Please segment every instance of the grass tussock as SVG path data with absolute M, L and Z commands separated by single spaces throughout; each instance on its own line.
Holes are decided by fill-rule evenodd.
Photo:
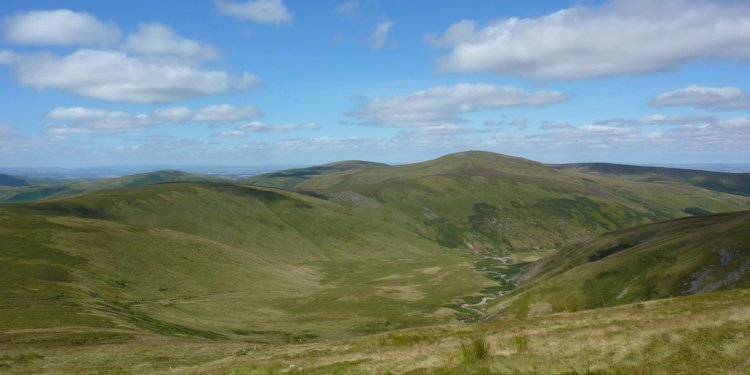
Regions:
M 526 353 L 529 349 L 529 337 L 526 335 L 518 335 L 511 338 L 511 344 L 512 348 L 515 353 Z
M 483 360 L 489 357 L 490 347 L 489 341 L 484 337 L 476 334 L 474 337 L 460 343 L 460 351 L 464 362 L 470 362 Z

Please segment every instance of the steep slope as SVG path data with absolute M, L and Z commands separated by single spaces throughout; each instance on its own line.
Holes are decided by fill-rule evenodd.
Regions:
M 178 171 L 165 170 L 108 179 L 86 180 L 55 184 L 48 184 L 37 186 L 28 186 L 11 189 L 0 190 L 0 202 L 21 202 L 39 200 L 54 197 L 64 196 L 99 190 L 136 187 L 150 184 L 174 182 L 200 182 L 225 181 L 225 179 Z
M 750 196 L 750 173 L 730 173 L 699 170 L 626 165 L 605 163 L 580 163 L 572 164 L 551 165 L 551 167 L 564 171 L 577 171 L 587 173 L 594 173 L 611 176 L 623 177 L 646 182 L 663 182 L 684 183 L 710 190 L 739 195 Z
M 500 301 L 494 316 L 523 316 L 556 311 L 573 311 L 711 291 L 746 287 L 750 286 L 750 211 L 743 211 L 678 219 L 607 233 L 587 242 L 571 246 L 534 263 L 518 276 L 519 288 Z
M 29 186 L 29 183 L 25 180 L 21 178 L 15 176 L 4 174 L 0 174 L 0 186 L 5 187 L 12 187 Z
M 329 338 L 453 320 L 454 311 L 443 306 L 490 285 L 489 280 L 471 268 L 474 258 L 469 254 L 448 250 L 399 226 L 381 212 L 343 206 L 311 197 L 277 190 L 216 183 L 177 183 L 148 185 L 132 189 L 102 191 L 35 203 L 0 205 L 0 331 L 46 332 L 65 337 L 72 330 L 95 338 L 97 334 L 131 335 L 143 331 L 211 338 L 234 337 L 257 342 L 302 341 L 319 336 Z
M 559 248 L 567 244 L 589 238 L 595 234 L 640 224 L 686 216 L 695 209 L 710 212 L 730 211 L 750 208 L 750 198 L 710 191 L 685 184 L 649 183 L 605 176 L 563 173 L 539 163 L 524 159 L 485 152 L 466 152 L 446 156 L 429 162 L 334 173 L 313 177 L 297 185 L 296 189 L 315 192 L 335 201 L 373 208 L 382 206 L 399 214 L 394 214 L 403 224 L 447 247 L 466 248 L 480 252 L 496 252 Z
M 290 189 L 294 188 L 301 183 L 313 177 L 326 174 L 345 171 L 349 171 L 387 166 L 386 164 L 364 161 L 341 161 L 312 167 L 292 169 L 263 174 L 239 180 L 238 182 L 244 183 L 252 185 Z

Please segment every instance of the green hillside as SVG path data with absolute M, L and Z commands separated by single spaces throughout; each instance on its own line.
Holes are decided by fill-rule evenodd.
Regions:
M 645 182 L 613 177 L 579 173 L 566 173 L 529 160 L 485 152 L 464 152 L 421 163 L 347 171 L 317 176 L 297 184 L 295 189 L 314 192 L 334 201 L 355 206 L 389 209 L 405 225 L 446 247 L 465 248 L 478 252 L 496 253 L 554 249 L 609 231 L 636 225 L 686 216 L 697 213 L 734 211 L 750 208 L 750 198 L 701 189 L 687 184 Z
M 573 311 L 690 294 L 745 287 L 750 286 L 750 211 L 684 218 L 607 233 L 587 242 L 568 247 L 531 265 L 518 276 L 519 288 L 501 301 L 489 318 L 503 316 L 524 316 L 559 311 Z
M 12 187 L 29 186 L 29 183 L 25 180 L 19 177 L 14 176 L 5 174 L 0 174 L 0 187 Z
M 740 195 L 750 196 L 750 173 L 730 173 L 699 170 L 656 167 L 650 167 L 603 163 L 581 163 L 577 164 L 570 164 L 552 165 L 553 168 L 565 171 L 577 171 L 629 178 L 641 181 L 652 182 L 668 182 L 684 183 L 710 190 Z
M 107 179 L 79 180 L 69 182 L 10 188 L 0 188 L 0 201 L 5 203 L 32 201 L 107 189 L 130 188 L 151 184 L 173 182 L 200 182 L 225 181 L 225 179 L 177 171 L 166 170 Z
M 344 206 L 307 196 L 271 189 L 215 183 L 175 183 L 149 185 L 131 189 L 109 190 L 42 202 L 0 206 L 0 331 L 55 332 L 58 340 L 66 340 L 68 330 L 80 331 L 88 339 L 96 340 L 97 335 L 125 336 L 145 332 L 219 339 L 231 338 L 262 342 L 283 342 L 351 336 L 397 328 L 452 321 L 457 311 L 448 307 L 494 283 L 472 268 L 475 255 L 445 249 L 399 225 L 384 212 Z
M 706 356 L 679 357 L 679 352 L 711 351 L 711 367 L 731 371 L 747 366 L 745 348 L 747 337 L 747 293 L 723 291 L 750 286 L 750 210 L 750 197 L 713 191 L 679 181 L 657 182 L 552 168 L 533 161 L 484 152 L 466 152 L 422 163 L 397 166 L 342 164 L 339 171 L 299 172 L 294 191 L 226 182 L 164 182 L 206 178 L 177 172 L 161 172 L 107 180 L 75 182 L 91 191 L 39 201 L 0 205 L 0 372 L 23 373 L 137 372 L 228 373 L 404 373 L 561 372 L 663 365 L 666 372 L 707 360 Z M 461 360 L 460 345 L 480 336 L 492 344 L 487 360 Z M 476 320 L 491 310 L 484 319 L 521 317 L 479 324 L 433 325 Z M 674 301 L 640 302 L 697 293 Z M 713 337 L 706 342 L 692 343 L 697 336 Z M 716 313 L 730 314 L 716 321 L 708 318 Z M 705 336 L 717 324 L 719 336 Z M 694 216 L 690 214 L 724 211 L 720 214 Z M 630 303 L 636 305 L 595 310 Z
M 239 180 L 238 182 L 244 183 L 252 185 L 290 189 L 293 189 L 301 183 L 313 177 L 326 174 L 347 171 L 387 166 L 387 164 L 363 161 L 342 161 L 316 166 L 284 170 L 270 173 L 263 174 Z
M 130 374 L 216 374 L 232 375 L 301 374 L 317 375 L 410 374 L 414 375 L 441 374 L 654 374 L 746 374 L 750 364 L 750 316 L 747 312 L 750 291 L 744 290 L 719 292 L 571 313 L 562 313 L 511 320 L 498 320 L 477 324 L 451 324 L 407 329 L 349 339 L 281 345 L 262 345 L 236 340 L 211 340 L 140 334 L 127 338 L 102 335 L 95 341 L 85 341 L 78 337 L 68 342 L 44 341 L 48 334 L 36 331 L 37 341 L 14 342 L 21 333 L 0 335 L 0 372 L 12 374 L 79 374 L 83 373 Z M 486 354 L 479 359 L 471 349 L 464 355 L 462 344 L 472 348 L 476 342 L 486 344 Z

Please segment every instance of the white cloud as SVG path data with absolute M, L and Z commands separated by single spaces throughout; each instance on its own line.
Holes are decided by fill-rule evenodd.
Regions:
M 294 18 L 284 4 L 282 0 L 260 0 L 243 2 L 239 2 L 223 0 L 215 0 L 216 9 L 222 14 L 238 18 L 251 20 L 258 23 L 265 23 L 278 25 L 292 23 Z
M 552 152 L 572 152 L 576 154 L 599 153 L 608 156 L 619 153 L 623 155 L 634 155 L 633 152 L 645 152 L 644 155 L 665 154 L 681 154 L 687 152 L 693 155 L 703 153 L 721 153 L 746 152 L 746 146 L 750 140 L 750 118 L 741 117 L 723 120 L 715 119 L 711 122 L 705 123 L 695 122 L 691 124 L 687 121 L 683 124 L 674 123 L 666 129 L 652 130 L 647 127 L 625 126 L 606 124 L 587 124 L 576 126 L 563 122 L 552 122 L 544 124 L 540 127 L 544 131 L 537 134 L 512 136 L 500 133 L 495 138 L 498 144 L 522 150 L 548 150 Z M 685 119 L 690 116 L 674 116 L 673 120 Z M 651 121 L 648 116 L 638 120 Z M 658 121 L 655 116 L 653 121 Z
M 659 94 L 651 100 L 651 106 L 655 107 L 678 106 L 691 106 L 714 111 L 729 110 L 746 110 L 750 109 L 750 95 L 743 94 L 741 88 L 731 87 L 711 87 L 691 85 L 684 88 Z
M 104 45 L 116 43 L 120 36 L 120 30 L 113 24 L 106 24 L 98 20 L 90 14 L 83 12 L 75 12 L 65 9 L 57 10 L 33 11 L 19 13 L 8 18 L 4 23 L 4 36 L 7 41 L 15 44 L 56 45 Z
M 173 123 L 177 123 L 184 122 L 190 120 L 193 116 L 193 112 L 189 109 L 185 107 L 171 107 L 169 108 L 162 108 L 154 110 L 151 116 L 156 122 Z
M 356 12 L 360 5 L 359 1 L 353 0 L 351 1 L 347 1 L 337 6 L 334 11 L 338 14 L 350 16 L 354 14 Z
M 162 103 L 209 95 L 222 94 L 239 87 L 234 83 L 237 79 L 222 71 L 203 70 L 192 65 L 173 61 L 161 61 L 129 56 L 123 52 L 83 49 L 62 57 L 46 54 L 16 56 L 14 65 L 18 81 L 23 85 L 37 89 L 61 89 L 82 96 L 111 101 L 142 103 Z M 253 76 L 246 73 L 238 81 L 243 84 L 248 84 L 247 76 Z
M 15 59 L 15 54 L 11 51 L 7 50 L 3 50 L 1 51 L 0 52 L 0 64 L 9 64 L 13 63 Z
M 389 32 L 393 24 L 391 21 L 383 21 L 378 24 L 370 36 L 370 46 L 375 49 L 378 49 L 384 47 L 388 37 Z
M 713 124 L 718 122 L 717 118 L 713 116 L 697 115 L 674 115 L 652 114 L 636 119 L 616 118 L 596 121 L 595 124 L 602 125 L 636 126 L 661 125 L 683 125 L 706 124 Z
M 245 120 L 255 117 L 259 114 L 256 108 L 250 105 L 236 106 L 224 104 L 205 107 L 194 111 L 184 107 L 175 107 L 158 109 L 149 114 L 132 114 L 124 112 L 80 107 L 58 107 L 49 112 L 46 116 L 49 120 L 57 121 L 44 126 L 48 133 L 57 135 L 123 133 L 144 130 L 160 124 L 181 124 L 191 122 L 200 122 L 213 123 Z
M 256 117 L 260 114 L 256 107 L 250 105 L 238 106 L 234 106 L 226 104 L 222 104 L 218 105 L 213 105 L 205 107 L 199 110 L 192 116 L 195 121 L 212 122 L 226 122 L 237 121 L 246 119 Z
M 568 96 L 562 92 L 552 91 L 535 92 L 531 93 L 516 87 L 499 87 L 489 84 L 459 84 L 452 86 L 440 86 L 407 94 L 374 99 L 370 101 L 359 111 L 346 114 L 351 117 L 363 120 L 361 124 L 400 127 L 430 126 L 463 122 L 457 115 L 481 110 L 523 106 L 539 107 L 569 100 Z
M 232 138 L 245 137 L 249 135 L 249 133 L 283 133 L 301 130 L 316 130 L 321 128 L 317 123 L 312 122 L 299 124 L 293 123 L 274 125 L 269 125 L 255 121 L 248 124 L 242 125 L 237 127 L 232 130 L 217 133 L 213 136 L 224 138 Z
M 643 0 L 612 0 L 600 6 L 577 6 L 536 18 L 515 18 L 501 19 L 481 28 L 473 21 L 462 21 L 453 25 L 442 35 L 428 35 L 424 38 L 430 44 L 452 48 L 451 52 L 439 60 L 439 68 L 450 71 L 477 72 L 487 71 L 508 75 L 514 75 L 538 79 L 557 79 L 568 80 L 607 76 L 641 74 L 674 69 L 687 62 L 708 57 L 747 61 L 750 57 L 750 3 L 738 1 L 734 2 L 678 0 L 659 1 Z
M 172 29 L 164 25 L 156 23 L 141 23 L 137 32 L 128 36 L 123 48 L 128 51 L 139 55 L 166 58 L 175 58 L 193 60 L 213 59 L 218 57 L 218 53 L 215 48 L 200 43 L 196 41 L 182 38 L 175 34 Z
M 498 126 L 515 126 L 522 130 L 526 129 L 528 124 L 528 120 L 524 117 L 519 117 L 512 120 L 503 119 L 497 120 L 485 120 L 484 125 L 489 127 Z

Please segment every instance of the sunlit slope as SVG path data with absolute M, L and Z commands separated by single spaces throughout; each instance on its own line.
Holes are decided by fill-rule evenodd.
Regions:
M 324 194 L 330 199 L 355 206 L 376 207 L 383 206 L 397 213 L 405 224 L 448 247 L 463 247 L 480 251 L 544 249 L 556 248 L 588 238 L 595 234 L 640 224 L 687 216 L 692 212 L 724 212 L 750 208 L 750 198 L 701 189 L 687 184 L 670 184 L 649 183 L 605 176 L 564 173 L 533 161 L 486 152 L 464 152 L 421 163 L 335 173 L 313 177 L 297 185 L 297 189 Z
M 448 250 L 393 223 L 379 211 L 348 207 L 295 193 L 227 184 L 180 183 L 151 185 L 133 189 L 105 191 L 44 202 L 0 206 L 0 304 L 0 330 L 82 327 L 107 330 L 121 329 L 215 338 L 232 337 L 271 342 L 305 340 L 316 337 L 336 337 L 451 320 L 455 314 L 442 306 L 475 293 L 489 284 L 489 280 L 471 269 L 472 258 L 465 253 Z
M 0 188 L 0 202 L 21 202 L 39 200 L 54 197 L 65 196 L 88 192 L 108 189 L 129 188 L 158 183 L 179 182 L 201 182 L 224 181 L 226 179 L 178 171 L 166 170 L 139 174 L 113 178 L 77 181 L 54 184 L 47 184 L 36 186 L 26 186 L 10 188 Z
M 386 164 L 364 161 L 342 161 L 316 166 L 301 168 L 291 169 L 268 173 L 239 180 L 239 182 L 246 183 L 252 185 L 290 189 L 294 188 L 301 183 L 313 177 L 338 172 L 365 169 L 387 166 Z
M 494 316 L 523 316 L 556 311 L 573 311 L 683 295 L 746 287 L 750 286 L 750 211 L 678 219 L 607 233 L 587 242 L 565 248 L 555 254 L 534 263 L 518 276 L 520 287 L 500 302 Z

